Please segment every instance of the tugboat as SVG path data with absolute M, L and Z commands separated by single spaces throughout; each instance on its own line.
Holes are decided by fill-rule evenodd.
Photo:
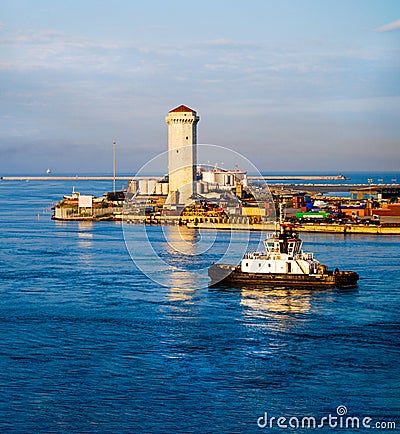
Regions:
M 208 269 L 208 274 L 211 279 L 209 286 L 224 285 L 232 286 L 237 285 L 263 285 L 270 287 L 313 288 L 317 289 L 330 288 L 352 288 L 358 286 L 359 275 L 352 271 L 341 271 L 337 268 L 332 271 L 315 259 L 312 252 L 302 252 L 302 241 L 294 230 L 293 225 L 283 223 L 283 215 L 281 207 L 279 228 L 264 241 L 265 251 L 247 252 L 239 265 L 221 264 L 214 264 Z

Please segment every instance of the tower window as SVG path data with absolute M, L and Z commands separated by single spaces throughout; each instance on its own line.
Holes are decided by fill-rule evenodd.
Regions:
M 190 139 L 188 138 L 190 137 L 186 136 L 186 140 Z

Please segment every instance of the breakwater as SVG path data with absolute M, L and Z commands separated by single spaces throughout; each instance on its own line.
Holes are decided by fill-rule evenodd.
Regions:
M 113 181 L 115 177 L 111 176 L 87 176 L 78 175 L 74 176 L 1 176 L 0 180 L 5 181 Z M 116 176 L 115 180 L 119 181 L 123 181 L 137 179 L 135 180 L 144 179 L 160 179 L 163 177 L 151 176 L 147 177 L 143 176 Z
M 2 176 L 0 179 L 4 181 L 67 181 L 71 180 L 86 181 L 111 181 L 116 180 L 161 179 L 164 177 L 160 176 L 137 176 L 133 175 L 129 176 L 106 176 L 92 175 L 94 176 L 86 175 L 77 175 L 73 176 L 69 175 L 62 176 L 46 175 L 37 175 L 33 176 L 29 175 L 19 175 L 17 176 Z M 279 181 L 296 181 L 294 180 L 315 181 L 329 180 L 333 181 L 348 180 L 351 178 L 347 178 L 342 175 L 280 175 L 250 176 L 246 177 L 250 180 Z
M 308 181 L 323 180 L 348 180 L 351 178 L 347 178 L 343 175 L 339 174 L 340 175 L 270 175 L 252 176 L 248 176 L 248 180 L 267 180 L 265 181 L 272 180 L 304 180 Z

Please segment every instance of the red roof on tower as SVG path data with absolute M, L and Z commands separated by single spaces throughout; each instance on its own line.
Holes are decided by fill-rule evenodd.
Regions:
M 174 112 L 187 112 L 196 113 L 195 110 L 192 109 L 184 105 L 180 105 L 180 106 L 173 109 L 169 111 L 169 113 Z

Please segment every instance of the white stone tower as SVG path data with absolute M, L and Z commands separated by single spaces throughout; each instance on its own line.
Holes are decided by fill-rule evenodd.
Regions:
M 200 118 L 197 115 L 195 111 L 183 105 L 171 110 L 166 117 L 166 121 L 168 125 L 168 163 L 169 185 L 169 191 L 170 195 L 177 192 L 183 193 L 184 189 L 184 196 L 188 199 L 195 192 L 196 188 L 197 154 L 197 124 Z M 178 199 L 178 202 L 183 203 L 182 200 Z

